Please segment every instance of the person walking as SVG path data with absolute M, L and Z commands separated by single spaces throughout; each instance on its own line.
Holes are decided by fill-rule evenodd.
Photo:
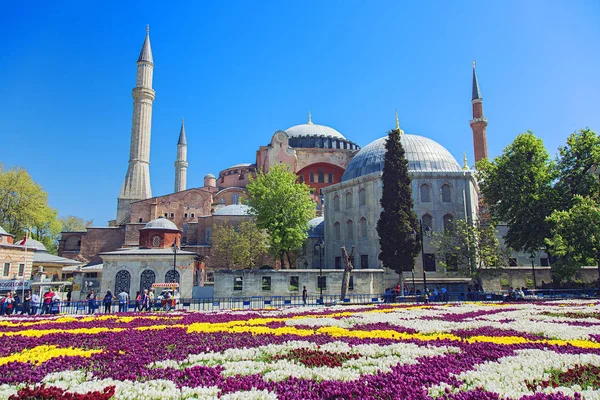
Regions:
M 38 311 L 38 309 L 40 305 L 40 298 L 38 294 L 34 292 L 31 297 L 31 304 L 30 315 L 36 315 Z
M 306 286 L 303 286 L 302 298 L 303 304 L 303 305 L 307 305 L 307 291 Z
M 147 289 L 144 289 L 142 297 L 142 306 L 140 310 L 141 311 L 145 310 L 146 311 L 148 312 L 151 311 L 150 308 L 149 298 Z
M 21 315 L 25 315 L 25 314 L 29 315 L 31 312 L 31 303 L 32 297 L 30 291 L 27 291 L 25 294 L 23 301 L 23 308 L 21 314 Z
M 123 290 L 118 294 L 119 302 L 119 312 L 126 312 L 129 299 L 129 294 Z
M 141 307 L 142 307 L 141 301 L 142 297 L 141 296 L 141 292 L 139 291 L 138 290 L 136 294 L 136 298 L 135 311 L 137 312 L 141 311 Z
M 111 292 L 112 291 L 107 291 L 105 295 L 103 300 L 104 306 L 104 313 L 107 314 L 111 312 L 111 308 L 112 304 L 113 296 Z
M 153 288 L 150 288 L 148 295 L 149 299 L 150 309 L 154 309 L 155 307 L 155 293 Z
M 92 289 L 88 295 L 87 294 L 88 308 L 88 314 L 93 314 L 95 311 L 96 306 L 95 301 L 95 295 L 93 290 Z

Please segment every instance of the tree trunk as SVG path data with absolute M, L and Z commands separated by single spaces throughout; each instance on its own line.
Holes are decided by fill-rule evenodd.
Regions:
M 282 250 L 280 253 L 280 267 L 281 269 L 285 269 L 284 258 L 284 253 Z
M 290 253 L 288 250 L 286 253 L 288 261 L 289 269 L 292 269 L 293 267 L 290 255 Z
M 353 269 L 353 264 L 352 266 L 351 260 L 354 254 L 354 245 L 349 256 L 345 247 L 341 247 L 342 257 L 344 264 L 344 271 L 341 289 L 340 301 L 341 299 L 342 303 L 345 299 L 348 289 L 350 278 L 350 274 Z

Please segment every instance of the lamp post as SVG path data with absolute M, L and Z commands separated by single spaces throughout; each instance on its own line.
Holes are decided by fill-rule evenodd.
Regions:
M 175 239 L 171 247 L 174 254 L 174 260 L 173 264 L 174 278 L 175 276 L 176 268 L 177 252 L 179 249 L 177 245 L 177 239 Z
M 533 279 L 534 285 L 534 289 L 537 289 L 537 284 L 536 280 L 535 267 L 534 263 L 536 258 L 534 253 L 533 252 L 530 256 L 531 263 L 532 269 Z
M 431 228 L 427 225 L 426 224 L 423 228 L 422 218 L 419 222 L 420 222 L 420 228 L 421 250 L 422 259 L 423 275 L 423 287 L 424 291 L 423 293 L 425 301 L 426 299 L 426 290 L 427 286 L 426 277 L 425 267 L 424 244 L 424 229 L 425 231 L 425 235 L 428 237 L 432 236 L 431 235 Z
M 412 285 L 413 285 L 412 287 L 413 293 L 417 294 L 415 292 L 416 287 L 415 285 L 415 281 L 414 268 L 414 266 L 411 271 L 412 277 Z
M 323 295 L 322 274 L 322 252 L 324 245 L 323 237 L 322 239 L 321 237 L 317 243 L 316 243 L 314 247 L 319 253 L 319 271 L 318 286 L 320 290 L 320 299 L 322 305 L 323 303 Z

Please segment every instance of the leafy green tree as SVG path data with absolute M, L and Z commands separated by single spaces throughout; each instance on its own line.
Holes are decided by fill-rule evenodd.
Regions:
M 553 212 L 554 197 L 553 184 L 555 168 L 541 140 L 531 132 L 521 134 L 504 150 L 502 155 L 491 161 L 484 159 L 477 163 L 477 175 L 481 191 L 489 208 L 492 219 L 495 223 L 502 222 L 507 223 L 508 231 L 505 237 L 506 244 L 512 249 L 530 252 L 536 251 L 544 245 L 544 241 L 550 234 L 546 218 Z
M 213 263 L 223 263 L 227 269 L 229 269 L 236 264 L 236 248 L 238 244 L 239 236 L 232 225 L 224 223 L 225 224 L 214 225 L 211 243 L 211 252 L 214 259 Z
M 56 245 L 57 235 L 60 231 L 60 224 L 57 218 L 57 211 L 49 206 L 47 194 L 39 184 L 34 182 L 30 175 L 25 169 L 17 167 L 7 170 L 0 164 L 0 226 L 18 238 L 23 236 L 26 231 L 31 229 L 34 238 L 44 243 L 50 252 L 56 253 Z
M 581 266 L 595 263 L 598 267 L 598 282 L 600 291 L 600 204 L 591 197 L 583 197 L 576 194 L 573 205 L 569 210 L 561 211 L 555 211 L 548 218 L 551 227 L 552 237 L 546 240 L 546 244 L 549 246 L 551 253 L 561 257 L 563 264 Z M 567 275 L 566 278 L 570 278 L 563 270 L 563 275 Z
M 247 188 L 249 195 L 247 203 L 250 207 L 250 213 L 256 217 L 256 224 L 259 229 L 263 229 L 267 232 L 269 239 L 269 250 L 273 256 L 280 259 L 281 267 L 285 266 L 284 257 L 286 257 L 290 268 L 293 268 L 292 253 L 301 247 L 307 236 L 308 222 L 315 214 L 315 205 L 309 197 L 310 191 L 309 187 L 302 183 L 298 183 L 296 175 L 285 165 L 276 165 L 266 174 L 259 172 L 256 178 L 251 178 Z
M 415 259 L 420 250 L 419 224 L 416 215 L 413 210 L 413 202 L 411 188 L 411 179 L 408 173 L 408 162 L 405 156 L 405 152 L 400 141 L 400 130 L 396 129 L 388 132 L 382 179 L 383 185 L 381 203 L 383 210 L 377 223 L 377 229 L 381 250 L 379 257 L 385 267 L 392 269 L 402 277 L 402 271 L 409 271 L 414 268 Z
M 236 256 L 236 260 L 239 265 L 255 268 L 256 262 L 268 251 L 268 244 L 266 232 L 258 228 L 254 220 L 246 220 L 240 224 L 237 232 L 239 237 L 238 244 L 235 250 Z
M 70 215 L 64 217 L 58 218 L 62 226 L 62 232 L 75 232 L 84 231 L 93 224 L 93 220 L 89 220 L 85 221 L 82 218 Z
M 508 266 L 509 254 L 508 250 L 501 246 L 497 237 L 495 225 L 475 225 L 469 224 L 463 220 L 456 220 L 451 229 L 433 233 L 432 243 L 440 260 L 440 264 L 448 269 L 455 268 L 458 273 L 469 276 L 480 281 L 480 274 L 483 269 L 490 271 Z
M 558 177 L 555 187 L 558 201 L 554 208 L 561 210 L 568 210 L 574 203 L 574 196 L 578 195 L 586 197 L 593 194 L 597 194 L 600 190 L 600 182 L 598 178 L 600 171 L 600 136 L 591 130 L 586 128 L 573 133 L 568 137 L 566 145 L 559 148 L 559 157 L 556 164 Z

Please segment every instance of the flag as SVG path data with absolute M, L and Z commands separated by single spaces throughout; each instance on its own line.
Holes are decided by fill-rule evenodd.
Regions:
M 19 243 L 22 247 L 23 246 L 26 244 L 27 238 L 27 234 L 25 234 L 23 240 Z

